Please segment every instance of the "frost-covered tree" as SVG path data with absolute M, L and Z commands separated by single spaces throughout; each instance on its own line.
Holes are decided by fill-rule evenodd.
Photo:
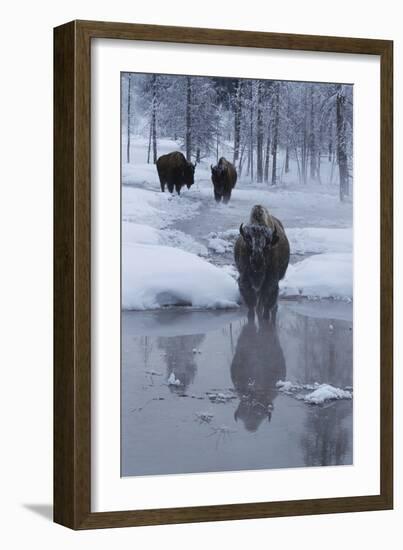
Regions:
M 242 105 L 242 78 L 237 80 L 234 107 L 234 147 L 233 162 L 236 167 L 239 159 L 240 151 L 241 125 Z
M 189 160 L 200 162 L 207 158 L 209 162 L 217 161 L 221 155 L 235 162 L 239 179 L 270 185 L 281 185 L 285 182 L 298 182 L 309 190 L 312 185 L 339 184 L 341 201 L 349 197 L 352 180 L 352 86 L 341 84 L 313 83 L 178 75 L 132 74 L 125 73 L 122 78 L 122 147 L 125 162 L 133 162 L 134 134 L 143 136 L 148 144 L 145 155 L 148 162 L 157 162 L 160 138 L 173 140 Z
M 132 103 L 131 99 L 132 89 L 131 91 L 132 85 L 131 86 L 132 79 L 132 75 L 128 73 L 128 80 L 127 103 L 127 155 L 126 157 L 127 163 L 130 163 L 131 135 L 131 127 L 132 107 L 131 103 Z

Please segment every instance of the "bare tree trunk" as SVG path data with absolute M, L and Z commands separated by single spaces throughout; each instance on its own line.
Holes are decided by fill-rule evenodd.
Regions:
M 287 118 L 286 122 L 287 126 L 286 137 L 287 141 L 286 145 L 285 166 L 285 173 L 289 173 L 290 169 L 289 167 L 290 139 L 289 121 L 290 119 L 290 99 L 289 86 L 287 83 L 287 107 L 286 118 Z
M 298 172 L 299 180 L 301 183 L 302 176 L 301 172 L 301 168 L 299 160 L 297 148 L 295 146 L 295 156 L 297 164 L 297 168 Z
M 289 146 L 288 142 L 286 146 L 285 163 L 285 173 L 289 173 L 290 169 L 289 168 Z
M 147 164 L 151 163 L 150 162 L 151 147 L 152 137 L 152 124 L 150 124 L 149 135 L 148 149 L 147 160 Z
M 321 153 L 319 148 L 317 156 L 317 181 L 320 183 L 318 184 L 322 184 L 321 175 Z
M 321 173 L 321 151 L 323 139 L 323 126 L 320 122 L 319 131 L 319 138 L 317 148 L 316 146 L 317 152 L 317 162 L 316 166 L 317 174 L 317 179 L 319 184 L 322 184 Z
M 283 180 L 284 171 L 285 167 L 285 159 L 284 159 L 281 170 L 280 175 L 280 185 L 282 184 Z
M 340 192 L 340 200 L 344 201 L 345 197 L 349 195 L 348 165 L 346 147 L 347 149 L 346 138 L 345 105 L 346 97 L 345 99 L 344 90 L 342 85 L 338 85 L 338 90 L 336 98 L 336 116 L 337 138 L 337 156 L 339 168 Z
M 238 169 L 238 178 L 240 179 L 241 177 L 243 165 L 244 153 L 246 148 L 246 144 L 244 143 L 241 149 L 241 152 L 239 160 Z
M 153 73 L 152 86 L 153 97 L 152 102 L 152 132 L 153 154 L 153 163 L 156 164 L 157 160 L 157 142 L 156 129 L 157 107 L 157 75 Z
M 306 89 L 304 100 L 304 117 L 303 138 L 303 142 L 301 150 L 301 163 L 302 183 L 305 184 L 307 183 L 307 167 L 308 145 L 308 126 L 307 105 L 308 101 L 307 100 L 307 91 Z
M 127 113 L 127 148 L 126 155 L 127 163 L 130 163 L 130 159 L 131 137 L 131 74 L 129 74 L 128 77 L 128 92 Z
M 253 81 L 251 84 L 251 90 L 250 113 L 250 117 L 249 140 L 249 151 L 250 155 L 248 169 L 248 173 L 250 173 L 251 182 L 254 178 L 254 165 L 253 144 L 254 146 L 253 139 L 253 119 L 254 115 L 253 96 Z M 250 172 L 249 171 L 250 168 Z
M 257 171 L 257 182 L 260 183 L 263 181 L 263 123 L 262 100 L 262 81 L 259 80 L 257 84 Z
M 276 86 L 274 102 L 274 117 L 273 140 L 272 155 L 273 159 L 272 164 L 272 175 L 271 184 L 276 186 L 277 180 L 277 155 L 278 143 L 279 121 L 279 84 L 277 81 Z
M 333 182 L 334 170 L 335 162 L 335 158 L 333 157 L 331 166 L 331 170 L 329 178 L 329 183 L 332 184 Z
M 315 128 L 315 124 L 314 101 L 314 87 L 312 84 L 310 87 L 310 98 L 311 102 L 310 117 L 310 123 L 309 144 L 310 166 L 310 176 L 311 180 L 316 180 L 316 151 Z
M 242 108 L 242 80 L 238 78 L 237 84 L 235 104 L 234 132 L 234 149 L 233 162 L 236 167 L 236 165 L 239 157 L 240 139 L 241 120 Z
M 255 180 L 254 179 L 254 163 L 253 136 L 253 104 L 251 107 L 250 132 L 250 171 L 251 181 Z
M 192 123 L 191 118 L 192 96 L 192 89 L 191 78 L 189 75 L 187 78 L 187 92 L 186 115 L 186 157 L 188 161 L 191 161 L 192 145 Z
M 268 183 L 269 179 L 269 175 L 270 155 L 271 143 L 271 139 L 270 124 L 268 127 L 267 137 L 266 148 L 265 162 L 264 171 L 264 183 Z
M 247 168 L 246 175 L 248 176 L 250 175 L 251 161 L 251 146 L 250 141 L 249 139 L 248 150 L 248 157 Z

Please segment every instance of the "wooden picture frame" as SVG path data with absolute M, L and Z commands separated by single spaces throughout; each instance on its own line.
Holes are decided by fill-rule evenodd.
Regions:
M 393 179 L 393 41 L 300 35 L 85 21 L 73 21 L 54 29 L 54 341 L 54 521 L 73 529 L 102 528 L 286 516 L 391 509 L 393 505 L 393 366 L 392 360 L 393 332 L 393 237 L 392 233 Z M 143 510 L 133 510 L 92 513 L 90 500 L 91 460 L 91 371 L 90 367 L 91 347 L 91 277 L 90 223 L 91 219 L 90 166 L 90 125 L 91 41 L 95 38 L 101 38 L 279 49 L 362 54 L 380 56 L 381 76 L 381 290 L 381 422 L 380 493 L 374 495 L 336 498 Z

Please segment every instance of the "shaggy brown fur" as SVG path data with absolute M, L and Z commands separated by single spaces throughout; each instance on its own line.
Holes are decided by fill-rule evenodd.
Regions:
M 278 282 L 284 277 L 289 263 L 290 249 L 288 240 L 282 223 L 275 217 L 269 214 L 268 210 L 259 204 L 252 208 L 249 223 L 240 225 L 240 235 L 236 242 L 234 252 L 235 262 L 239 272 L 239 278 L 238 283 L 241 294 L 249 310 L 249 316 L 254 318 L 255 308 L 259 316 L 275 321 L 279 288 Z
M 173 194 L 174 187 L 179 196 L 182 187 L 186 185 L 189 189 L 194 182 L 194 175 L 196 164 L 187 161 L 185 157 L 181 152 L 176 151 L 174 152 L 160 156 L 157 161 L 156 165 L 160 181 L 161 191 L 165 192 L 165 185 L 167 185 L 169 192 Z
M 233 164 L 228 161 L 222 156 L 216 166 L 211 166 L 211 177 L 214 189 L 214 197 L 217 202 L 221 202 L 228 203 L 231 197 L 232 190 L 235 186 L 237 179 L 237 173 Z

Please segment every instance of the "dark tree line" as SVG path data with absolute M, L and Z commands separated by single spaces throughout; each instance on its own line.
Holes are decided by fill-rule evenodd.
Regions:
M 216 160 L 224 153 L 235 164 L 240 178 L 275 186 L 281 184 L 291 171 L 302 185 L 309 183 L 339 183 L 341 201 L 349 195 L 352 176 L 352 128 L 353 124 L 352 87 L 348 85 L 207 77 L 134 74 L 125 73 L 122 78 L 122 134 L 125 138 L 125 162 L 133 162 L 131 135 L 136 134 L 148 137 L 147 162 L 156 162 L 158 155 L 158 141 L 163 138 L 173 139 L 182 147 L 189 161 Z

